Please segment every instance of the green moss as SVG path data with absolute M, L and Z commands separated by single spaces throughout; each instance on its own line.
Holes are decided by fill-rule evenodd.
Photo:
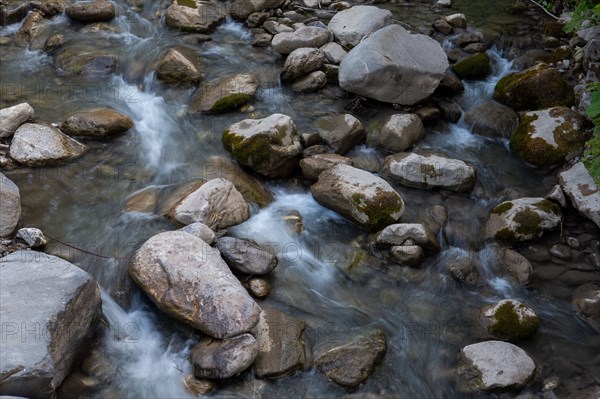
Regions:
M 355 252 L 353 257 L 348 267 L 348 271 L 351 272 L 357 267 L 358 267 L 361 262 L 361 261 L 364 256 L 364 252 L 362 251 L 358 251 L 356 252 Z
M 552 213 L 556 215 L 560 215 L 561 214 L 560 209 L 557 205 L 552 202 L 548 200 L 545 199 L 541 201 L 534 204 L 534 206 L 547 213 Z
M 222 98 L 215 102 L 211 108 L 208 112 L 214 114 L 221 113 L 232 110 L 237 109 L 241 106 L 246 103 L 251 99 L 250 95 L 242 93 L 235 93 Z
M 368 221 L 362 224 L 369 230 L 378 230 L 392 223 L 396 222 L 397 218 L 395 218 L 391 215 L 403 212 L 404 205 L 400 197 L 391 193 L 379 189 L 373 198 L 368 198 L 362 193 L 354 193 L 351 198 L 354 208 L 368 217 Z
M 515 214 L 513 220 L 520 225 L 514 230 L 519 234 L 529 237 L 538 237 L 542 232 L 540 225 L 542 220 L 539 214 L 531 209 L 525 209 Z
M 421 174 L 425 179 L 427 182 L 427 178 L 435 179 L 437 176 L 436 170 L 434 165 L 426 164 L 424 163 L 420 165 L 420 170 Z
M 513 231 L 508 228 L 504 228 L 500 230 L 494 235 L 495 239 L 509 244 L 513 244 L 518 242 L 519 240 L 518 238 Z
M 489 332 L 497 338 L 509 341 L 517 341 L 529 337 L 535 333 L 539 327 L 540 323 L 539 318 L 530 316 L 520 320 L 512 302 L 507 302 L 500 306 L 495 313 L 495 321 L 488 329 Z
M 177 4 L 179 5 L 188 7 L 196 9 L 197 7 L 196 1 L 194 0 L 176 0 Z
M 534 131 L 533 122 L 539 118 L 537 115 L 523 115 L 517 128 L 511 137 L 509 143 L 511 149 L 527 162 L 539 166 L 552 166 L 564 162 L 565 153 L 547 143 L 544 139 L 538 137 L 530 138 Z
M 587 144 L 584 152 L 583 161 L 586 168 L 594 180 L 595 180 L 596 184 L 600 186 L 600 134 L 596 134 Z
M 245 139 L 232 133 L 225 129 L 222 139 L 225 147 L 240 164 L 251 167 L 260 171 L 261 168 L 268 165 L 271 160 L 270 155 L 271 151 L 270 147 L 271 143 L 269 137 L 263 134 L 258 134 Z
M 456 63 L 452 69 L 460 79 L 477 79 L 484 78 L 491 73 L 490 59 L 485 53 L 479 53 L 464 59 Z
M 509 210 L 513 207 L 513 204 L 511 202 L 507 201 L 505 202 L 504 202 L 495 207 L 492 211 L 493 214 L 500 214 L 505 212 Z

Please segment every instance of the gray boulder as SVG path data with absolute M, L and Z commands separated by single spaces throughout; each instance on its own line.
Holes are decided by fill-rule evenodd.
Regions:
M 95 108 L 83 111 L 79 111 L 70 115 L 61 125 L 61 130 L 68 135 L 95 138 L 104 138 L 125 132 L 134 126 L 133 121 L 127 116 L 108 108 Z
M 582 162 L 579 162 L 574 165 L 560 172 L 558 176 L 560 185 L 565 194 L 566 194 L 575 208 L 584 216 L 590 219 L 600 228 L 600 189 L 592 178 Z
M 293 51 L 299 48 L 318 48 L 332 40 L 332 34 L 330 30 L 324 28 L 312 26 L 304 26 L 293 32 L 284 32 L 276 34 L 273 38 L 271 43 L 274 51 L 281 54 L 289 54 Z
M 3 323 L 2 362 L 0 362 L 0 373 L 2 380 L 0 390 L 2 394 L 27 397 L 51 397 L 69 372 L 73 363 L 90 342 L 101 315 L 101 301 L 99 286 L 89 274 L 68 262 L 54 256 L 32 251 L 18 251 L 0 259 L 0 313 Z
M 324 87 L 327 83 L 327 75 L 322 71 L 315 71 L 298 80 L 291 85 L 292 90 L 296 92 L 309 92 L 316 91 Z
M 7 237 L 14 231 L 19 221 L 21 214 L 20 193 L 18 187 L 13 182 L 0 172 L 0 237 Z
M 361 122 L 356 118 L 350 114 L 332 114 L 321 117 L 314 121 L 313 125 L 320 137 L 338 154 L 344 154 L 361 141 L 365 135 L 365 129 Z
M 18 127 L 34 117 L 34 109 L 27 103 L 22 103 L 8 108 L 4 108 L 0 110 L 0 138 L 6 138 L 12 136 Z
M 210 227 L 203 223 L 197 222 L 183 227 L 178 230 L 185 232 L 201 239 L 205 242 L 210 245 L 214 244 L 216 240 L 216 235 L 214 231 Z
M 205 338 L 192 348 L 190 356 L 190 361 L 193 365 L 194 375 L 198 378 L 220 379 L 229 378 L 247 369 L 254 361 L 258 353 L 258 345 L 256 339 L 251 335 L 247 333 L 223 340 L 217 340 L 210 338 Z
M 298 48 L 289 54 L 283 66 L 281 74 L 281 78 L 283 82 L 292 82 L 302 77 L 320 69 L 326 61 L 325 55 L 321 50 L 314 48 Z
M 337 43 L 333 42 L 329 42 L 319 48 L 325 55 L 329 64 L 339 65 L 346 56 L 348 52 L 344 48 Z
M 367 139 L 367 144 L 370 146 L 384 149 L 391 152 L 399 152 L 405 150 L 420 140 L 425 136 L 425 129 L 421 120 L 416 114 L 394 114 L 388 118 L 380 129 L 373 129 L 368 132 Z
M 353 47 L 359 44 L 363 38 L 384 27 L 393 23 L 393 16 L 391 11 L 374 6 L 365 6 L 361 5 L 349 8 L 336 14 L 329 22 L 328 27 L 334 34 L 337 41 L 343 46 L 349 46 Z
M 232 268 L 240 272 L 255 275 L 261 275 L 269 273 L 277 266 L 278 260 L 275 254 L 271 251 L 262 248 L 257 244 L 251 241 L 232 237 L 223 237 L 217 240 L 217 247 L 226 263 Z

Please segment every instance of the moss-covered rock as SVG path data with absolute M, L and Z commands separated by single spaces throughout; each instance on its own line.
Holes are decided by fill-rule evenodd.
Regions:
M 572 87 L 560 74 L 557 70 L 544 64 L 539 64 L 521 72 L 510 74 L 499 81 L 495 87 L 493 99 L 507 105 L 518 111 L 535 110 L 547 108 L 561 105 L 566 106 L 570 106 L 574 104 L 574 92 Z
M 527 162 L 535 166 L 546 167 L 560 165 L 580 154 L 583 150 L 588 135 L 582 129 L 584 122 L 581 116 L 567 107 L 561 106 L 539 111 L 533 111 L 523 114 L 516 130 L 510 139 L 510 148 Z
M 490 58 L 484 53 L 479 53 L 463 59 L 456 63 L 452 68 L 458 77 L 462 79 L 479 79 L 484 78 L 491 73 Z
M 237 109 L 248 102 L 254 95 L 259 85 L 257 78 L 251 74 L 238 74 L 231 75 L 219 81 L 213 81 L 202 84 L 196 91 L 192 97 L 189 108 L 189 112 L 194 113 L 217 114 Z
M 532 309 L 521 303 L 515 300 L 509 299 L 500 301 L 496 304 L 487 306 L 482 309 L 482 316 L 483 324 L 490 335 L 497 339 L 513 342 L 528 338 L 535 334 L 539 328 L 540 322 L 539 318 Z

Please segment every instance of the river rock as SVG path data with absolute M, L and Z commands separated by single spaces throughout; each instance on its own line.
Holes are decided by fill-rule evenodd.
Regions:
M 284 2 L 284 0 L 234 0 L 230 10 L 231 14 L 233 18 L 240 21 L 244 21 L 253 13 L 259 11 L 266 10 L 275 9 L 281 6 Z
M 517 252 L 504 247 L 503 249 L 498 249 L 498 255 L 495 260 L 499 275 L 500 275 L 523 286 L 527 286 L 532 282 L 533 276 L 533 270 L 531 264 L 524 256 Z
M 171 218 L 180 223 L 186 225 L 193 223 L 200 222 L 206 224 L 214 230 L 218 230 L 239 224 L 245 221 L 249 218 L 249 205 L 231 182 L 222 178 L 217 178 L 209 181 L 184 198 L 171 209 L 168 214 Z
M 484 236 L 508 243 L 513 243 L 530 240 L 541 237 L 544 232 L 557 228 L 560 224 L 562 219 L 560 208 L 552 202 L 542 198 L 522 198 L 509 201 L 500 204 L 493 209 L 486 224 Z
M 10 148 L 10 155 L 13 159 L 22 164 L 28 166 L 42 166 L 58 164 L 81 156 L 88 149 L 84 145 L 72 139 L 53 126 L 40 124 L 26 123 L 18 128 L 15 133 Z
M 89 77 L 95 78 L 109 75 L 115 72 L 118 64 L 118 60 L 116 56 L 103 50 L 91 51 L 87 52 L 77 48 L 69 47 L 53 57 L 54 66 L 59 69 L 62 73 L 70 75 L 83 75 Z
M 561 206 L 561 208 L 565 208 L 567 205 L 566 198 L 562 189 L 560 185 L 558 184 L 557 183 L 545 197 L 547 199 L 548 199 Z
M 266 118 L 260 119 L 247 119 L 230 126 L 223 134 L 223 142 L 225 147 L 241 165 L 246 166 L 263 175 L 270 178 L 289 176 L 297 166 L 302 151 L 302 147 L 299 141 L 296 126 L 289 116 L 281 114 L 274 114 Z
M 19 221 L 21 214 L 20 193 L 18 187 L 0 171 L 0 237 L 7 237 L 14 231 Z
M 350 92 L 384 102 L 412 105 L 424 99 L 433 93 L 444 76 L 449 64 L 445 53 L 438 42 L 427 36 L 419 34 L 411 34 L 399 25 L 391 25 L 380 29 L 366 38 L 349 52 L 347 56 L 340 64 L 339 77 L 339 86 Z
M 34 117 L 34 109 L 27 103 L 22 103 L 8 108 L 4 108 L 0 110 L 0 138 L 6 138 L 12 136 L 18 127 Z
M 441 248 L 437 240 L 430 231 L 421 224 L 415 223 L 398 223 L 387 226 L 380 232 L 376 236 L 375 242 L 378 247 L 389 248 L 387 247 L 394 246 L 413 245 L 415 244 L 423 247 L 429 251 L 439 252 Z
M 300 162 L 302 173 L 307 179 L 316 180 L 323 171 L 330 168 L 335 165 L 339 164 L 343 164 L 352 166 L 352 159 L 336 154 L 317 154 L 310 157 L 302 159 Z
M 261 275 L 269 273 L 277 266 L 278 260 L 275 254 L 271 251 L 262 248 L 254 242 L 247 240 L 231 237 L 222 237 L 217 240 L 217 247 L 226 263 L 233 269 L 240 272 L 255 275 Z
M 520 122 L 516 130 L 510 139 L 510 147 L 522 158 L 529 163 L 537 166 L 546 167 L 564 163 L 580 154 L 588 136 L 582 130 L 584 122 L 581 116 L 569 108 L 561 106 L 539 111 L 530 111 L 521 115 Z
M 314 71 L 308 75 L 298 80 L 291 85 L 292 90 L 296 92 L 309 92 L 316 91 L 324 87 L 327 83 L 327 75 L 322 71 Z
M 304 26 L 293 32 L 285 32 L 276 34 L 273 38 L 271 43 L 274 51 L 281 54 L 289 54 L 293 51 L 300 48 L 318 48 L 331 41 L 333 36 L 330 30 L 324 28 L 312 26 Z
M 183 54 L 175 48 L 172 48 L 167 50 L 165 54 L 158 61 L 155 66 L 155 71 L 157 79 L 167 84 L 180 85 L 184 86 L 189 85 L 196 85 L 201 81 L 202 75 L 197 66 Z
M 255 375 L 259 378 L 276 378 L 284 376 L 302 368 L 306 361 L 305 349 L 303 340 L 304 332 L 306 325 L 303 321 L 292 317 L 284 313 L 272 308 L 265 307 L 260 314 L 260 319 L 253 333 L 256 336 L 259 348 L 258 354 L 254 363 L 254 369 Z
M 464 347 L 461 351 L 460 358 L 461 362 L 460 373 L 463 381 L 467 389 L 487 392 L 502 391 L 521 388 L 530 380 L 534 373 L 536 368 L 534 361 L 520 348 L 510 343 L 499 341 L 485 341 Z
M 391 11 L 372 6 L 358 5 L 337 13 L 329 22 L 328 27 L 334 34 L 337 41 L 343 46 L 349 46 L 353 47 L 359 44 L 364 37 L 394 22 Z
M 344 48 L 337 43 L 333 42 L 329 42 L 319 48 L 325 55 L 329 64 L 339 65 L 346 56 L 348 52 Z
M 404 202 L 400 195 L 384 180 L 368 172 L 343 164 L 338 164 L 320 174 L 318 181 L 311 188 L 312 195 L 318 203 L 339 213 L 343 216 L 370 230 L 377 230 L 397 221 L 404 212 Z
M 236 74 L 217 81 L 206 82 L 199 87 L 193 95 L 190 101 L 189 112 L 194 113 L 216 114 L 238 109 L 251 100 L 259 86 L 259 82 L 255 75 L 251 74 Z
M 2 381 L 0 390 L 2 394 L 27 397 L 51 397 L 55 395 L 55 391 L 69 372 L 73 363 L 90 342 L 101 315 L 101 301 L 99 286 L 89 274 L 68 262 L 54 256 L 32 251 L 18 251 L 0 259 L 0 313 L 3 323 L 2 361 L 0 367 Z
M 185 232 L 201 239 L 205 242 L 210 245 L 214 244 L 216 241 L 216 235 L 214 231 L 210 227 L 203 223 L 197 222 L 183 227 L 178 230 Z
M 570 83 L 565 80 L 556 69 L 548 67 L 546 64 L 539 64 L 530 68 L 520 72 L 510 74 L 500 80 L 496 85 L 494 92 L 493 98 L 497 101 L 509 106 L 517 111 L 535 110 L 558 106 L 572 106 L 574 103 L 574 93 L 573 88 Z
M 374 373 L 375 369 L 382 361 L 385 356 L 387 349 L 387 344 L 385 334 L 380 330 L 374 330 L 352 338 L 347 344 L 333 348 L 319 355 L 315 360 L 315 364 L 320 372 L 339 385 L 350 388 L 355 388 L 365 381 Z
M 268 281 L 263 278 L 251 278 L 247 283 L 247 287 L 253 296 L 259 298 L 263 298 L 269 295 L 270 291 L 270 285 Z
M 582 162 L 579 162 L 574 165 L 560 172 L 558 176 L 561 188 L 568 197 L 575 208 L 584 216 L 590 219 L 600 228 L 600 189 L 592 178 Z
M 16 39 L 21 42 L 24 42 L 35 48 L 42 45 L 40 34 L 47 22 L 39 11 L 33 11 L 28 13 L 21 25 L 21 26 L 16 34 Z
M 221 340 L 217 340 L 210 338 L 204 338 L 192 348 L 190 356 L 190 361 L 193 365 L 194 375 L 198 378 L 220 379 L 229 378 L 247 369 L 254 361 L 258 353 L 258 345 L 256 339 L 251 335 L 247 333 L 232 338 Z
M 597 331 L 600 332 L 600 283 L 594 282 L 589 282 L 577 288 L 573 293 L 571 300 L 573 306 L 581 318 Z
M 221 339 L 232 337 L 247 332 L 253 328 L 258 321 L 260 309 L 232 273 L 227 265 L 222 259 L 217 249 L 211 247 L 199 238 L 180 231 L 172 231 L 158 234 L 149 239 L 136 251 L 129 264 L 129 272 L 134 280 L 160 309 L 169 315 L 213 337 Z
M 0 26 L 4 26 L 13 24 L 19 22 L 25 18 L 27 14 L 30 7 L 29 3 L 23 3 L 19 1 L 15 1 L 13 2 L 3 3 L 0 7 Z
M 61 125 L 61 130 L 65 133 L 72 136 L 80 136 L 94 138 L 103 138 L 122 133 L 130 129 L 134 126 L 133 121 L 127 116 L 108 108 L 95 108 L 90 110 L 80 111 L 70 115 Z
M 46 245 L 47 241 L 43 233 L 40 229 L 34 228 L 22 228 L 17 231 L 16 237 L 25 241 L 28 247 L 33 248 L 42 247 Z
M 493 101 L 484 101 L 478 103 L 469 109 L 465 115 L 465 121 L 471 128 L 473 133 L 492 138 L 504 138 L 509 139 L 517 127 L 519 118 L 518 114 L 511 108 Z
M 540 325 L 540 321 L 534 310 L 518 301 L 511 299 L 504 299 L 495 304 L 484 307 L 481 311 L 480 317 L 482 321 L 482 325 L 489 334 L 496 339 L 513 342 L 528 338 L 534 335 L 537 331 Z
M 475 169 L 464 162 L 460 160 L 448 158 L 444 156 L 430 152 L 425 152 L 421 154 L 402 152 L 386 157 L 382 170 L 382 175 L 404 186 L 425 189 L 432 189 L 441 188 L 457 192 L 471 191 L 475 185 L 476 173 Z
M 391 152 L 397 152 L 405 150 L 420 140 L 425 136 L 425 129 L 421 120 L 416 114 L 393 114 L 384 123 L 381 129 L 374 129 L 370 130 L 367 136 L 367 143 L 369 146 L 381 148 Z
M 361 122 L 356 118 L 349 114 L 331 114 L 321 117 L 314 121 L 313 125 L 320 137 L 338 154 L 343 154 L 347 152 L 364 138 L 365 134 L 365 130 Z
M 489 57 L 484 53 L 479 53 L 465 58 L 457 62 L 452 68 L 452 69 L 459 78 L 464 79 L 482 79 L 488 76 L 492 71 Z
M 418 265 L 422 262 L 424 255 L 423 249 L 417 245 L 405 245 L 401 246 L 394 246 L 390 248 L 390 253 L 395 261 L 403 265 L 412 266 Z
M 223 5 L 206 1 L 198 2 L 194 2 L 194 8 L 182 5 L 175 1 L 168 8 L 165 14 L 165 23 L 169 26 L 178 29 L 183 32 L 192 33 L 209 33 L 215 27 L 224 20 L 227 14 L 226 10 Z
M 65 13 L 72 19 L 81 22 L 89 23 L 94 22 L 100 22 L 109 21 L 116 17 L 116 13 L 115 8 L 112 2 L 104 0 L 97 0 L 93 1 L 81 1 L 67 5 L 65 8 Z
M 286 59 L 282 69 L 281 76 L 282 82 L 292 82 L 302 77 L 320 69 L 326 61 L 325 55 L 321 50 L 314 48 L 298 48 L 290 53 Z

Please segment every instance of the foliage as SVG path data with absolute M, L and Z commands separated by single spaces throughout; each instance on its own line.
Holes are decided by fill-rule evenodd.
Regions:
M 587 110 L 587 114 L 592 120 L 595 126 L 594 135 L 591 140 L 588 141 L 583 159 L 586 167 L 596 182 L 596 183 L 600 185 L 600 82 L 595 82 L 588 86 L 588 90 L 590 91 L 592 96 L 590 105 Z
M 574 32 L 580 28 L 583 21 L 588 20 L 592 21 L 590 26 L 596 25 L 600 23 L 600 3 L 596 0 L 579 0 L 572 14 L 572 18 L 570 22 L 566 24 L 564 29 L 568 33 Z

